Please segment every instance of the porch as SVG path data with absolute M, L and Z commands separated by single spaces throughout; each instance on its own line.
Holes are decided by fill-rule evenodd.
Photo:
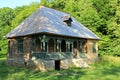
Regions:
M 72 38 L 60 37 L 62 38 L 58 37 L 51 36 L 45 35 L 41 35 L 43 36 L 38 36 L 32 37 L 32 48 L 31 57 L 35 57 L 37 59 L 47 59 L 56 60 L 67 59 L 76 58 L 80 58 L 80 57 L 84 58 L 86 57 L 85 55 L 87 52 L 87 40 L 85 39 L 78 39 Z

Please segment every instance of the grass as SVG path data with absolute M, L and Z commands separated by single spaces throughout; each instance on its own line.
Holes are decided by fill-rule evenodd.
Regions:
M 63 70 L 57 71 L 54 70 L 46 72 L 40 72 L 35 70 L 22 68 L 14 67 L 12 67 L 5 65 L 5 60 L 6 60 L 5 56 L 1 56 L 3 57 L 0 57 L 0 80 L 119 80 L 120 78 L 120 57 L 104 56 L 103 56 L 99 62 L 92 65 L 91 66 L 91 67 L 86 69 L 76 68 L 71 68 L 67 70 Z

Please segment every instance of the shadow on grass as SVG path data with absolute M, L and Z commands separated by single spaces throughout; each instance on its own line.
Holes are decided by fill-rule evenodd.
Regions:
M 72 80 L 73 79 L 77 80 L 81 77 L 85 75 L 85 71 L 81 71 L 83 70 L 79 68 L 71 68 L 67 70 L 63 70 L 63 71 L 59 73 L 62 74 L 58 76 L 58 78 L 65 79 L 65 78 L 68 79 Z
M 5 64 L 5 60 L 1 60 L 0 58 L 0 79 L 2 80 L 7 79 L 5 78 L 9 75 L 7 74 L 10 74 L 11 71 L 10 70 Z
M 104 69 L 102 72 L 104 75 L 112 75 L 119 76 L 120 74 L 119 75 L 120 71 L 120 67 L 116 66 L 111 66 L 109 67 Z
M 6 59 L 4 58 L 0 58 L 0 80 L 19 80 L 17 79 L 11 79 L 13 78 L 12 76 L 13 74 L 17 74 L 25 69 L 21 68 L 20 68 L 9 66 L 6 65 Z M 18 76 L 13 76 L 16 77 Z M 8 78 L 12 78 L 10 79 Z
M 28 77 L 31 79 L 36 80 L 38 79 L 39 80 L 63 80 L 61 79 L 66 80 L 74 80 L 72 79 L 77 80 L 80 78 L 80 77 L 85 75 L 84 71 L 83 71 L 79 68 L 71 68 L 66 70 L 54 71 L 56 70 L 45 72 L 41 72 L 37 71 L 32 73 L 31 75 L 30 73 Z

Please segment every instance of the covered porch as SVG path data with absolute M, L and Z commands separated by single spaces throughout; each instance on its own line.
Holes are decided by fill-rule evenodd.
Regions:
M 56 60 L 65 59 L 69 58 L 67 59 L 76 58 L 80 58 L 80 57 L 84 58 L 86 57 L 85 55 L 87 52 L 87 41 L 86 39 L 82 39 L 63 37 L 58 37 L 46 35 L 42 35 L 40 36 L 36 36 L 32 37 L 32 48 L 31 57 L 33 57 L 37 59 L 39 58 L 40 59 L 49 59 Z

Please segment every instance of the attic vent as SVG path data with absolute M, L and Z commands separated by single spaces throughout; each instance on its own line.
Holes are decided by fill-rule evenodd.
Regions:
M 72 26 L 71 25 L 72 20 L 70 16 L 63 16 L 62 18 L 63 22 L 65 22 L 68 26 Z

